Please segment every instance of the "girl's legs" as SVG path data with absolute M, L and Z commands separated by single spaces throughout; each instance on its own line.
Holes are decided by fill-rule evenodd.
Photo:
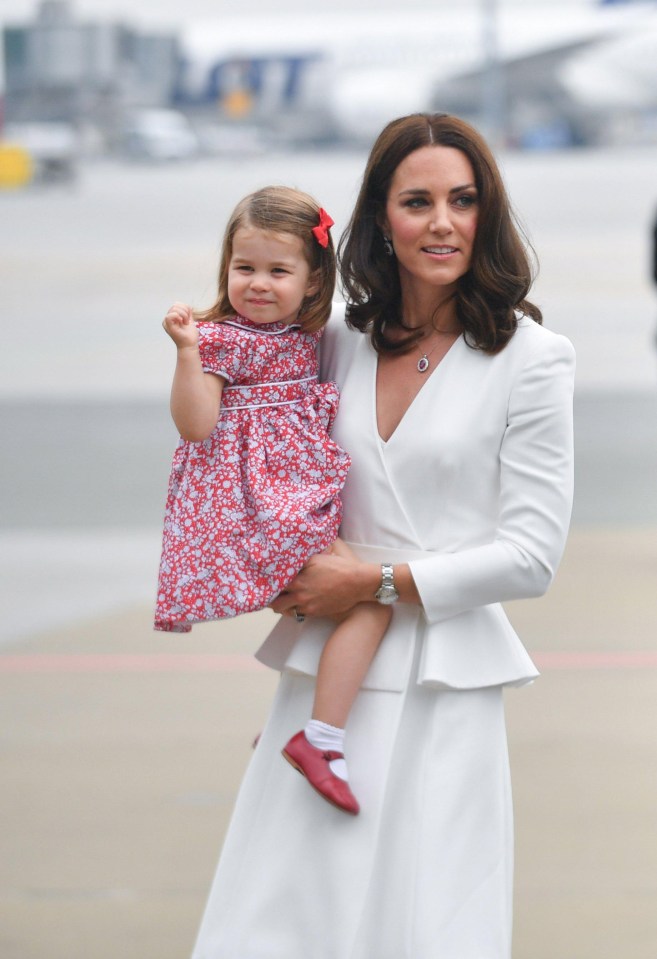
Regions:
M 391 619 L 392 613 L 391 608 L 374 601 L 359 604 L 342 619 L 326 643 L 319 663 L 312 719 L 343 729 L 354 701 Z M 354 554 L 345 543 L 337 539 L 330 551 L 346 558 L 353 558 Z
M 312 716 L 304 731 L 292 738 L 283 751 L 286 758 L 307 777 L 316 790 L 331 802 L 352 813 L 358 812 L 358 804 L 347 784 L 348 776 L 344 756 L 344 728 L 355 699 L 392 617 L 390 608 L 373 601 L 359 604 L 344 617 L 326 642 L 319 664 Z M 332 547 L 338 555 L 351 555 L 351 551 L 340 540 Z
M 320 660 L 312 715 L 312 719 L 340 728 L 344 728 L 352 706 L 391 619 L 391 609 L 374 601 L 359 604 L 338 625 L 326 643 Z

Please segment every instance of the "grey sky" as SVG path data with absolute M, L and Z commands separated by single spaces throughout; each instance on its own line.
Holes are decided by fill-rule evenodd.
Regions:
M 335 12 L 350 13 L 370 11 L 375 15 L 383 10 L 391 11 L 399 10 L 401 15 L 410 16 L 412 12 L 427 11 L 435 12 L 441 6 L 454 13 L 454 0 L 364 0 L 291 0 L 188 0 L 139 0 L 139 4 L 131 0 L 78 0 L 71 5 L 78 16 L 93 19 L 121 19 L 135 24 L 162 25 L 182 24 L 195 20 L 219 20 L 223 17 L 244 17 L 261 15 L 271 22 L 278 16 L 295 13 L 317 13 L 323 11 L 328 21 Z M 0 25 L 32 19 L 38 6 L 37 0 L 0 0 Z M 514 7 L 583 8 L 596 6 L 597 0 L 498 0 L 499 6 L 508 9 Z M 483 6 L 484 0 L 459 0 L 459 9 L 476 9 Z M 254 20 L 254 34 L 262 27 L 262 21 Z

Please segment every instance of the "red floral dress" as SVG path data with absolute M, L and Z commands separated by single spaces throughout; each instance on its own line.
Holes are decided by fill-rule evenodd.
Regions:
M 263 608 L 291 581 L 310 556 L 329 547 L 336 539 L 341 518 L 340 494 L 350 465 L 349 457 L 329 436 L 339 400 L 336 384 L 318 382 L 317 344 L 322 332 L 310 334 L 283 324 L 257 325 L 238 315 L 229 321 L 199 323 L 199 346 L 204 370 L 225 377 L 219 420 L 211 436 L 203 442 L 180 441 L 174 454 L 166 504 L 155 622 L 157 630 L 187 632 L 193 623 L 215 620 Z

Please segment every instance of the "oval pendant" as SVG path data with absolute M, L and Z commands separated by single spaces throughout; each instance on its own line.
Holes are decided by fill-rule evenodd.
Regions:
M 419 373 L 424 373 L 428 370 L 429 366 L 429 361 L 427 356 L 423 355 L 417 363 L 417 369 Z

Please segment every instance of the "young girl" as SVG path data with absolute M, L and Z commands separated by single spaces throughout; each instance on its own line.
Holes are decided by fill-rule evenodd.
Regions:
M 317 345 L 330 312 L 336 272 L 335 254 L 329 229 L 334 221 L 307 195 L 291 188 L 267 187 L 240 201 L 229 221 L 223 243 L 216 304 L 202 314 L 179 302 L 171 307 L 162 324 L 178 349 L 170 411 L 182 438 L 174 455 L 166 505 L 155 624 L 157 630 L 185 632 L 195 623 L 220 619 L 267 607 L 315 553 L 331 550 L 340 555 L 352 555 L 337 538 L 341 515 L 340 493 L 349 467 L 349 457 L 328 436 L 337 409 L 338 393 L 334 383 L 318 383 Z M 360 604 L 339 623 L 322 652 L 311 721 L 283 748 L 283 755 L 328 801 L 354 815 L 360 810 L 349 785 L 343 753 L 344 729 L 349 711 L 390 619 L 390 610 L 374 602 Z M 304 615 L 295 609 L 294 615 L 300 623 Z

